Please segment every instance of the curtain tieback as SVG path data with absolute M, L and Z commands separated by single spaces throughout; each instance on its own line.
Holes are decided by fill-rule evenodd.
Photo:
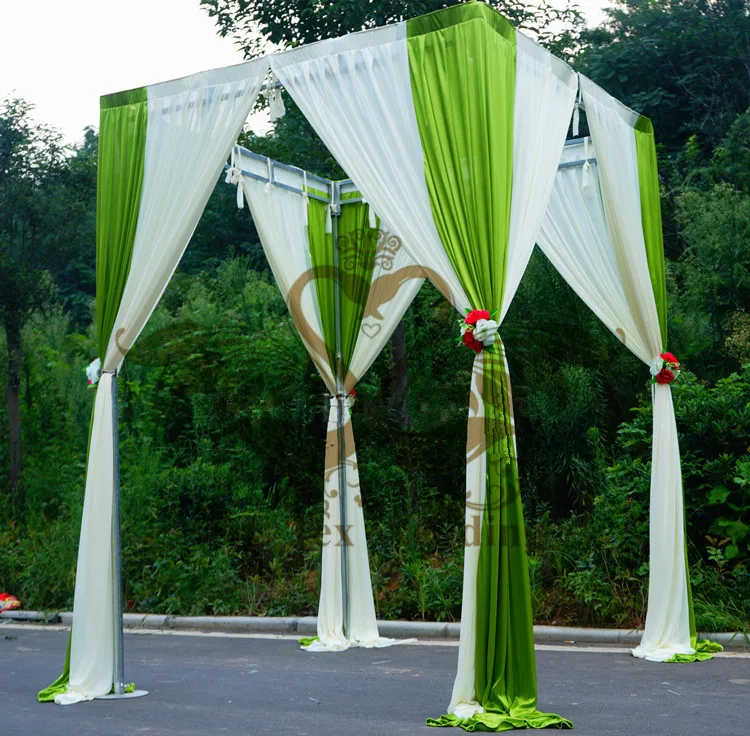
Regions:
M 85 371 L 88 381 L 88 385 L 94 387 L 99 380 L 102 374 L 101 365 L 101 361 L 98 357 L 88 365 Z
M 111 370 L 101 370 L 101 359 L 98 357 L 93 361 L 84 369 L 87 377 L 89 386 L 95 387 L 103 374 L 115 375 L 117 371 Z
M 334 205 L 329 203 L 326 207 L 325 232 L 326 234 L 330 234 L 333 232 L 332 223 L 332 218 Z
M 484 414 L 482 438 L 484 448 L 489 455 L 498 459 L 505 464 L 510 463 L 515 454 L 514 447 L 514 430 L 510 404 L 509 388 L 503 359 L 495 358 L 495 344 L 499 339 L 499 323 L 495 318 L 500 310 L 476 310 L 467 310 L 467 315 L 461 322 L 461 342 L 477 354 L 487 353 L 494 354 L 482 368 L 483 377 L 481 393 L 484 407 Z
M 676 380 L 680 372 L 680 361 L 670 352 L 664 352 L 655 358 L 650 365 L 650 372 L 652 377 L 651 384 L 667 385 Z
M 272 72 L 271 80 L 267 88 L 262 92 L 267 101 L 269 106 L 270 120 L 273 122 L 279 119 L 285 115 L 285 108 L 278 79 Z
M 581 185 L 582 190 L 585 191 L 590 187 L 590 176 L 591 164 L 589 160 L 589 138 L 588 136 L 584 138 L 584 163 L 582 168 Z
M 355 391 L 353 389 L 349 394 L 343 393 L 331 394 L 329 401 L 330 405 L 332 408 L 337 406 L 339 400 L 343 398 L 346 402 L 347 407 L 351 409 L 353 407 L 356 395 Z
M 225 182 L 231 185 L 237 185 L 237 197 L 236 201 L 238 209 L 244 208 L 243 177 L 241 169 L 237 163 L 236 148 L 232 147 L 230 166 L 226 173 Z
M 478 354 L 483 351 L 492 352 L 499 328 L 499 324 L 494 318 L 499 310 L 487 311 L 489 310 L 474 309 L 468 310 L 465 318 L 459 321 L 461 335 L 460 340 L 464 345 Z

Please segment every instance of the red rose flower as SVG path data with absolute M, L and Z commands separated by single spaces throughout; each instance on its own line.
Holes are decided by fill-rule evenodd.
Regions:
M 474 310 L 469 312 L 465 319 L 465 323 L 469 325 L 474 325 L 481 319 L 490 320 L 490 313 L 486 310 Z
M 665 352 L 660 355 L 661 359 L 669 363 L 672 363 L 679 367 L 679 362 L 677 358 L 670 352 Z
M 472 350 L 476 353 L 480 353 L 483 347 L 482 343 L 477 340 L 474 336 L 472 330 L 468 330 L 463 334 L 462 339 L 464 345 Z
M 670 369 L 664 368 L 655 376 L 655 381 L 660 384 L 668 384 L 675 380 L 675 375 Z

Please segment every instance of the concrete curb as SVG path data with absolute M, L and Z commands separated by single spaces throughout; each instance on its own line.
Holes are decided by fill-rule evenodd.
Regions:
M 56 612 L 43 612 L 16 610 L 0 612 L 0 621 L 4 620 L 8 620 L 20 623 L 28 622 L 31 623 L 60 623 L 60 615 Z
M 150 614 L 125 613 L 123 619 L 125 629 L 178 630 L 224 633 L 252 633 L 315 636 L 317 629 L 317 617 L 214 617 L 210 616 L 190 617 Z M 632 647 L 640 643 L 642 632 L 637 630 L 628 630 L 551 626 L 534 626 L 534 636 L 536 643 L 561 644 L 605 644 Z M 446 623 L 403 621 L 378 621 L 380 635 L 395 638 L 415 638 L 431 640 L 458 640 L 460 628 L 459 623 Z M 72 612 L 9 611 L 0 614 L 0 621 L 9 620 L 19 623 L 61 623 L 69 627 L 72 622 Z M 708 638 L 723 645 L 726 649 L 750 649 L 750 636 L 741 633 L 720 632 L 699 634 L 700 638 Z

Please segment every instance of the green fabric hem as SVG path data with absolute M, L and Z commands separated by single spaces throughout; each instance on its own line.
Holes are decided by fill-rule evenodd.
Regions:
M 38 692 L 37 699 L 39 703 L 53 702 L 56 695 L 66 692 L 69 682 L 69 673 L 63 673 L 53 684 Z
M 481 20 L 506 39 L 515 43 L 515 29 L 511 23 L 497 11 L 484 3 L 469 2 L 438 10 L 409 20 L 406 25 L 407 39 L 445 29 L 463 23 L 475 20 Z
M 491 732 L 499 732 L 525 728 L 542 729 L 549 728 L 570 729 L 574 727 L 572 722 L 556 714 L 543 713 L 537 710 L 515 714 L 509 713 L 491 712 L 487 711 L 476 715 L 471 718 L 460 718 L 452 714 L 447 714 L 435 719 L 426 719 L 425 724 L 432 727 L 458 727 L 470 732 L 480 731 Z
M 39 703 L 51 702 L 54 701 L 55 696 L 66 691 L 69 683 L 70 671 L 70 659 L 72 636 L 72 628 L 69 634 L 62 674 L 49 686 L 38 692 L 37 699 Z
M 711 654 L 697 651 L 692 654 L 676 654 L 672 657 L 664 661 L 664 663 L 691 663 L 699 661 L 706 661 L 713 658 Z
M 717 642 L 714 642 L 708 639 L 696 639 L 692 646 L 697 652 L 706 653 L 713 653 L 722 652 L 724 649 L 722 645 Z
M 699 639 L 692 637 L 691 645 L 696 651 L 692 654 L 677 654 L 664 662 L 667 663 L 690 663 L 698 661 L 706 661 L 712 659 L 712 653 L 723 652 L 723 645 L 708 639 Z
M 143 87 L 134 89 L 100 96 L 100 108 L 101 110 L 128 105 L 143 103 L 147 101 L 147 87 Z
M 316 642 L 320 640 L 318 636 L 313 637 L 301 637 L 298 641 L 301 647 L 307 647 Z

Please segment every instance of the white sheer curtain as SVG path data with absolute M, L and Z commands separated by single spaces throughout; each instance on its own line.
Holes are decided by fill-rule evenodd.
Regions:
M 323 141 L 379 215 L 395 229 L 417 261 L 428 271 L 445 276 L 436 286 L 460 311 L 470 306 L 452 271 L 435 226 L 424 174 L 422 149 L 411 92 L 405 22 L 318 43 L 271 57 L 272 69 Z
M 412 97 L 404 23 L 368 31 L 278 55 L 272 59 L 272 68 L 325 143 L 375 209 L 402 235 L 407 248 L 442 292 L 460 312 L 475 305 L 470 305 L 437 234 L 425 179 L 421 142 Z M 571 69 L 519 33 L 517 37 L 517 60 L 514 135 L 513 188 L 508 270 L 502 315 L 506 312 L 530 257 L 551 188 L 572 111 L 576 89 L 575 76 Z M 458 671 L 449 711 L 465 716 L 482 709 L 474 700 L 474 629 L 478 548 L 466 547 L 461 636 Z M 482 503 L 484 478 L 481 459 L 467 464 L 467 491 L 477 503 Z M 481 354 L 475 363 L 472 396 L 477 392 L 476 380 L 481 371 Z M 467 509 L 467 524 L 474 512 Z
M 647 366 L 663 351 L 658 315 L 650 279 L 641 219 L 638 171 L 633 126 L 639 116 L 582 76 L 581 85 L 587 118 L 594 142 L 589 153 L 598 159 L 588 174 L 577 168 L 560 169 L 539 238 L 540 247 L 570 285 L 602 321 Z M 670 386 L 657 384 L 652 389 L 654 429 L 650 513 L 649 599 L 645 631 L 640 646 L 633 651 L 634 655 L 659 662 L 678 654 L 692 654 L 685 559 L 685 537 L 679 448 Z
M 345 497 L 347 529 L 342 528 L 340 503 L 339 472 L 338 410 L 336 398 L 331 399 L 327 432 L 324 489 L 324 534 L 322 551 L 321 584 L 317 631 L 319 641 L 308 646 L 307 651 L 341 651 L 351 646 L 374 647 L 391 645 L 395 640 L 379 637 L 372 590 L 357 459 L 350 413 L 352 401 L 350 396 L 345 411 L 343 458 L 346 466 L 347 492 Z M 306 203 L 299 194 L 244 176 L 241 184 L 272 271 L 304 343 L 331 394 L 336 395 L 336 386 L 332 368 L 329 364 L 315 286 L 307 230 Z M 381 245 L 378 249 L 369 293 L 352 358 L 346 390 L 352 389 L 380 353 L 423 282 L 421 271 L 414 263 L 397 237 L 381 223 Z M 345 634 L 343 617 L 342 544 L 347 544 L 347 560 L 349 599 L 349 630 Z M 263 164 L 236 151 L 236 161 L 241 170 L 265 174 Z M 301 188 L 305 179 L 300 175 L 296 184 Z
M 88 465 L 74 600 L 69 689 L 54 699 L 59 704 L 75 703 L 108 693 L 112 687 L 115 632 L 112 606 L 113 592 L 111 548 L 112 542 L 113 458 L 112 379 L 155 308 L 186 247 L 226 159 L 257 96 L 268 68 L 267 60 L 260 60 L 149 87 L 147 131 L 142 195 L 130 272 L 109 345 L 102 361 L 103 376 L 98 384 Z

